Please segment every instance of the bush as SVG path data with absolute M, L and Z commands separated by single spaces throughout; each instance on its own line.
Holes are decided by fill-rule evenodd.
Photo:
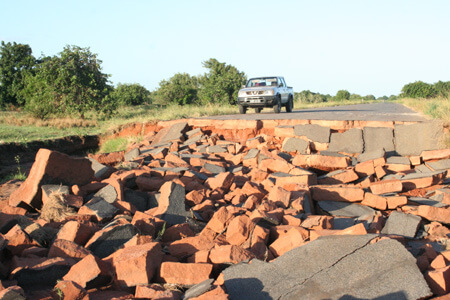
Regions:
M 339 90 L 334 98 L 335 101 L 342 101 L 349 100 L 350 98 L 350 93 L 346 90 Z
M 407 84 L 403 86 L 401 95 L 402 97 L 417 98 L 430 98 L 436 96 L 437 93 L 433 85 L 420 81 L 415 81 L 417 82 Z
M 327 100 L 325 95 L 323 95 L 319 93 L 315 93 L 308 90 L 305 90 L 299 93 L 295 93 L 295 99 L 296 101 L 300 101 L 302 103 L 317 103 L 324 102 Z
M 450 81 L 445 82 L 439 81 L 433 85 L 436 92 L 436 95 L 442 97 L 446 98 L 450 96 Z
M 110 96 L 120 105 L 139 105 L 150 102 L 150 92 L 144 87 L 139 84 L 121 84 L 119 83 Z
M 155 96 L 157 100 L 160 104 L 167 104 L 174 103 L 180 105 L 192 104 L 198 101 L 197 93 L 198 95 L 198 80 L 195 76 L 191 76 L 186 73 L 177 73 L 167 81 L 163 80 L 159 83 L 160 87 L 156 92 Z

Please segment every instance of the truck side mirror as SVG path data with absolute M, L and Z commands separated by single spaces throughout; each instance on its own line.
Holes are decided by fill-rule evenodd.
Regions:
M 279 83 L 279 87 L 283 87 L 283 83 Z

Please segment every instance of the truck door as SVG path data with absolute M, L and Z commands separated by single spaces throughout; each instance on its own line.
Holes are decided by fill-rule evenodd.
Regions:
M 286 103 L 286 102 L 288 99 L 288 90 L 286 84 L 284 80 L 284 77 L 279 77 L 279 81 L 282 85 L 282 87 L 280 89 L 281 99 L 282 97 L 282 103 Z

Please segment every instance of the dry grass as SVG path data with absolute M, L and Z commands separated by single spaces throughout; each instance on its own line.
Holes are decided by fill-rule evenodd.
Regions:
M 48 222 L 61 222 L 67 217 L 75 214 L 74 210 L 67 205 L 62 193 L 59 191 L 54 191 L 49 195 L 49 199 L 45 202 L 42 208 L 40 218 Z
M 60 129 L 66 128 L 87 127 L 94 127 L 98 125 L 98 122 L 95 120 L 91 120 L 68 118 L 54 118 L 43 120 L 31 116 L 26 114 L 19 114 L 15 112 L 1 112 L 0 123 L 1 124 L 17 126 L 25 126 L 48 127 L 52 127 Z

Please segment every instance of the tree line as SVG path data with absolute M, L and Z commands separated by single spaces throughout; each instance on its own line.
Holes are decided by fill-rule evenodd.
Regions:
M 203 66 L 209 71 L 203 75 L 194 76 L 184 73 L 177 73 L 169 79 L 161 81 L 158 88 L 152 93 L 138 83 L 129 84 L 119 83 L 115 88 L 109 80 L 110 75 L 103 73 L 100 59 L 87 48 L 67 45 L 61 52 L 54 56 L 43 56 L 35 58 L 29 45 L 1 41 L 0 51 L 0 109 L 23 109 L 40 118 L 46 118 L 50 116 L 65 115 L 84 117 L 87 112 L 94 111 L 101 117 L 107 117 L 114 113 L 122 105 L 139 105 L 147 103 L 169 104 L 173 103 L 181 105 L 190 104 L 222 103 L 234 103 L 239 89 L 246 81 L 246 75 L 233 66 L 222 63 L 213 58 L 203 62 Z
M 87 48 L 67 45 L 58 55 L 35 58 L 29 45 L 2 41 L 0 48 L 0 109 L 23 109 L 40 118 L 62 115 L 78 116 L 84 119 L 86 112 L 95 111 L 99 117 L 109 117 L 122 105 L 139 105 L 148 103 L 185 105 L 190 104 L 204 105 L 209 103 L 228 104 L 235 104 L 238 91 L 247 80 L 247 76 L 235 67 L 211 58 L 201 64 L 208 72 L 194 77 L 186 73 L 177 73 L 167 80 L 162 80 L 156 90 L 151 92 L 137 82 L 132 84 L 122 83 L 113 86 L 109 79 L 110 75 L 103 73 L 100 59 Z M 394 100 L 398 97 L 425 98 L 450 96 L 450 82 L 439 82 L 430 84 L 418 81 L 404 86 L 400 95 L 385 96 L 377 98 L 372 95 L 363 96 L 351 93 L 346 90 L 339 90 L 335 96 L 321 94 L 305 90 L 295 94 L 295 100 L 305 103 L 314 103 L 332 101 L 361 100 Z

